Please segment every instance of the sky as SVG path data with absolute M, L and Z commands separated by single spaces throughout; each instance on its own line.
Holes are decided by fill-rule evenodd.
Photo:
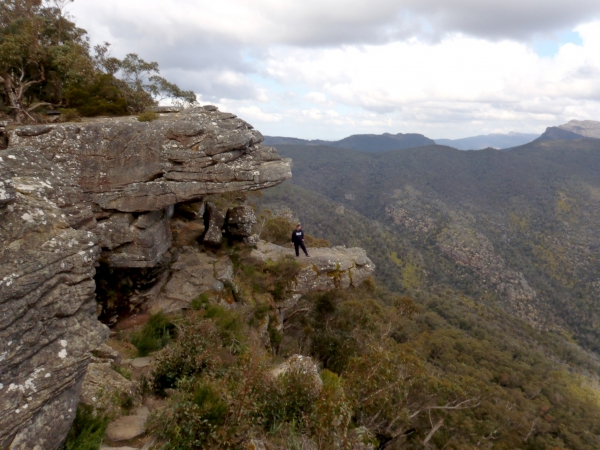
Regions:
M 185 89 L 194 90 L 201 104 L 214 104 L 247 120 L 265 135 L 334 140 L 358 133 L 421 133 L 431 138 L 459 138 L 482 134 L 515 132 L 536 133 L 571 120 L 600 120 L 600 0 L 358 0 L 75 0 L 69 10 L 77 24 L 88 31 L 92 44 L 110 42 L 113 56 L 121 57 L 134 52 L 147 61 L 158 61 L 162 75 Z

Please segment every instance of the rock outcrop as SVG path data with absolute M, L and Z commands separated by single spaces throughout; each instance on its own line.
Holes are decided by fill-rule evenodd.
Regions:
M 78 404 L 81 384 L 90 359 L 90 350 L 99 346 L 108 336 L 108 329 L 96 319 L 94 267 L 100 251 L 96 234 L 81 228 L 89 228 L 93 218 L 92 210 L 83 204 L 82 192 L 67 172 L 55 166 L 35 149 L 27 148 L 12 148 L 0 152 L 0 171 L 4 193 L 0 217 L 0 448 L 52 450 L 60 446 L 70 427 Z
M 166 312 L 172 312 L 189 308 L 192 301 L 201 294 L 210 291 L 218 293 L 222 292 L 226 282 L 233 282 L 233 266 L 228 256 L 217 257 L 201 251 L 197 248 L 185 247 L 171 266 L 168 274 L 160 280 L 147 292 L 141 295 L 146 295 L 145 301 L 150 311 L 155 312 L 159 310 Z
M 51 162 L 52 166 L 72 174 L 83 192 L 83 199 L 92 209 L 98 222 L 98 234 L 103 252 L 103 257 L 112 267 L 154 267 L 171 243 L 167 224 L 175 204 L 200 199 L 209 194 L 262 189 L 278 184 L 291 176 L 291 160 L 281 159 L 275 149 L 259 145 L 263 140 L 262 135 L 246 122 L 229 113 L 221 112 L 210 106 L 161 116 L 157 121 L 140 122 L 134 117 L 95 120 L 86 123 L 30 126 L 19 127 L 8 132 L 9 148 L 33 146 Z M 0 185 L 0 198 L 3 191 Z
M 361 248 L 347 248 L 338 246 L 330 248 L 310 248 L 310 257 L 301 256 L 297 259 L 301 265 L 301 269 L 294 282 L 290 292 L 294 294 L 305 294 L 310 292 L 325 291 L 335 289 L 345 289 L 358 286 L 373 273 L 375 266 L 367 256 L 365 250 Z M 256 248 L 251 253 L 251 257 L 258 262 L 266 262 L 267 260 L 278 261 L 283 258 L 295 256 L 294 249 L 282 247 L 265 241 L 259 241 Z
M 275 150 L 261 145 L 263 135 L 232 114 L 219 112 L 215 107 L 204 107 L 161 116 L 157 121 L 141 123 L 133 117 L 91 120 L 84 123 L 26 126 L 2 129 L 0 151 L 0 377 L 0 448 L 52 450 L 60 447 L 74 418 L 83 380 L 94 350 L 108 337 L 108 329 L 96 319 L 94 268 L 100 261 L 114 269 L 147 269 L 159 266 L 170 257 L 173 240 L 170 222 L 177 204 L 199 200 L 209 194 L 261 189 L 278 184 L 291 176 L 291 161 L 281 159 Z M 177 236 L 183 241 L 192 240 L 205 230 L 184 224 Z M 222 283 L 228 269 L 210 261 L 212 279 Z M 164 272 L 162 286 L 171 299 L 179 295 Z M 180 258 L 190 256 L 184 251 Z

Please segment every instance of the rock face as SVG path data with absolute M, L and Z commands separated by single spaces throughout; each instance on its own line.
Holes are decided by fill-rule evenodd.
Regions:
M 153 287 L 151 294 L 146 301 L 151 311 L 155 312 L 159 310 L 170 312 L 176 311 L 190 307 L 191 301 L 203 293 L 208 291 L 221 292 L 224 288 L 224 282 L 231 282 L 233 278 L 233 266 L 228 256 L 215 257 L 191 247 L 186 247 L 171 266 L 169 276 Z
M 240 237 L 244 238 L 252 235 L 252 230 L 257 221 L 255 213 L 251 207 L 245 205 L 228 209 L 226 220 L 226 225 L 228 233 L 232 236 Z
M 260 145 L 264 137 L 246 122 L 229 113 L 220 112 L 213 107 L 188 110 L 163 116 L 152 122 L 140 122 L 135 118 L 102 119 L 81 124 L 40 125 L 19 127 L 9 132 L 9 148 L 32 145 L 51 162 L 52 166 L 73 174 L 76 182 L 82 188 L 84 201 L 91 206 L 99 223 L 98 233 L 103 250 L 103 257 L 112 267 L 154 267 L 171 243 L 167 224 L 174 204 L 200 199 L 208 194 L 256 190 L 276 185 L 291 176 L 291 160 L 283 160 L 274 149 Z M 0 197 L 6 195 L 0 185 Z
M 206 232 L 202 241 L 210 245 L 219 245 L 223 239 L 222 230 L 224 225 L 225 219 L 224 215 L 220 212 L 214 204 L 208 202 L 206 206 L 205 223 Z
M 4 189 L 3 201 L 0 207 L 0 346 L 0 448 L 21 449 L 56 449 L 61 444 L 69 429 L 77 407 L 82 380 L 90 359 L 90 351 L 108 338 L 108 329 L 96 320 L 94 266 L 99 254 L 98 240 L 95 234 L 82 228 L 90 227 L 93 217 L 91 209 L 82 204 L 82 192 L 67 173 L 53 165 L 35 150 L 28 148 L 12 148 L 0 152 L 0 172 Z
M 331 290 L 336 288 L 345 289 L 358 286 L 370 276 L 376 267 L 367 256 L 364 249 L 358 248 L 332 247 L 334 248 L 309 248 L 310 257 L 301 256 L 298 260 L 302 268 L 296 279 L 291 291 L 294 294 L 305 294 L 310 292 Z M 287 256 L 295 257 L 294 249 L 283 247 L 263 241 L 259 241 L 256 249 L 251 252 L 251 257 L 257 261 L 264 262 L 268 260 L 277 261 Z
M 82 124 L 66 124 L 49 126 L 21 127 L 9 133 L 9 146 L 34 146 L 58 167 L 74 173 L 88 200 L 105 210 L 142 213 L 160 210 L 176 203 L 192 200 L 209 194 L 260 189 L 275 185 L 291 176 L 290 161 L 281 159 L 274 149 L 261 146 L 262 136 L 247 123 L 232 114 L 195 108 L 184 113 L 172 114 L 151 122 L 139 122 L 134 118 L 109 119 Z
M 96 319 L 94 267 L 100 260 L 112 269 L 143 270 L 161 265 L 172 247 L 171 218 L 178 203 L 200 200 L 208 194 L 255 190 L 273 186 L 291 176 L 291 161 L 281 159 L 275 150 L 261 145 L 263 136 L 243 120 L 212 107 L 170 113 L 152 122 L 139 122 L 134 118 L 100 119 L 78 124 L 24 126 L 0 130 L 0 314 L 0 448 L 50 450 L 59 448 L 67 434 L 79 402 L 82 382 L 94 350 L 108 337 L 108 329 Z M 217 262 L 209 262 L 212 280 L 221 284 L 229 272 Z M 171 288 L 165 271 L 155 290 L 157 296 L 163 286 L 170 299 L 183 295 Z M 178 235 L 182 242 L 194 240 L 202 228 L 185 225 Z M 105 366 L 94 366 L 93 372 L 98 375 Z

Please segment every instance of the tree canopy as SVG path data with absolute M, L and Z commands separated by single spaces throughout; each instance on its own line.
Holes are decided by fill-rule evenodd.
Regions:
M 61 107 L 76 108 L 81 115 L 113 115 L 139 112 L 163 99 L 169 98 L 176 104 L 186 105 L 196 103 L 194 91 L 185 91 L 161 76 L 157 62 L 146 62 L 133 52 L 121 60 L 110 55 L 110 44 L 106 43 L 95 47 L 92 54 L 86 30 L 78 28 L 66 11 L 66 6 L 74 0 L 4 0 L 0 5 L 0 108 L 20 122 L 35 119 L 32 114 L 41 107 Z

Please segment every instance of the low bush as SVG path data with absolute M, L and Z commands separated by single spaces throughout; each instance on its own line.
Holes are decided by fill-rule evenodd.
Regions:
M 291 243 L 291 235 L 296 226 L 293 222 L 286 218 L 277 216 L 264 217 L 264 224 L 260 234 L 261 239 L 280 245 Z
M 206 308 L 209 303 L 209 298 L 207 294 L 206 293 L 202 293 L 197 297 L 192 300 L 190 305 L 192 309 L 196 310 L 200 310 Z
M 131 343 L 137 348 L 139 357 L 147 356 L 150 352 L 158 350 L 164 347 L 175 335 L 175 326 L 167 316 L 162 311 L 151 316 L 149 320 L 140 331 L 134 334 L 131 339 Z
M 94 81 L 88 84 L 76 86 L 72 86 L 65 91 L 65 99 L 69 108 L 74 108 L 83 116 L 88 117 L 102 115 L 124 115 L 128 114 L 127 101 L 118 81 L 111 75 L 103 74 L 98 76 Z
M 160 115 L 154 112 L 148 111 L 149 112 L 145 112 L 138 114 L 137 118 L 139 122 L 150 122 L 156 120 L 160 118 Z
M 80 404 L 77 409 L 76 416 L 72 426 L 68 434 L 63 450 L 98 450 L 103 440 L 106 429 L 108 425 L 108 419 L 106 415 L 94 410 L 91 406 Z
M 192 317 L 201 320 L 194 320 L 182 325 L 182 330 L 176 342 L 157 357 L 156 367 L 152 373 L 152 388 L 158 395 L 165 395 L 165 389 L 174 388 L 181 379 L 192 377 L 200 373 L 213 371 L 221 362 L 217 351 L 222 347 L 218 329 L 212 321 L 202 320 L 201 316 L 193 315 Z
M 68 122 L 81 121 L 80 116 L 77 110 L 73 108 L 65 108 L 60 110 L 61 114 L 60 117 L 60 121 L 63 122 Z

